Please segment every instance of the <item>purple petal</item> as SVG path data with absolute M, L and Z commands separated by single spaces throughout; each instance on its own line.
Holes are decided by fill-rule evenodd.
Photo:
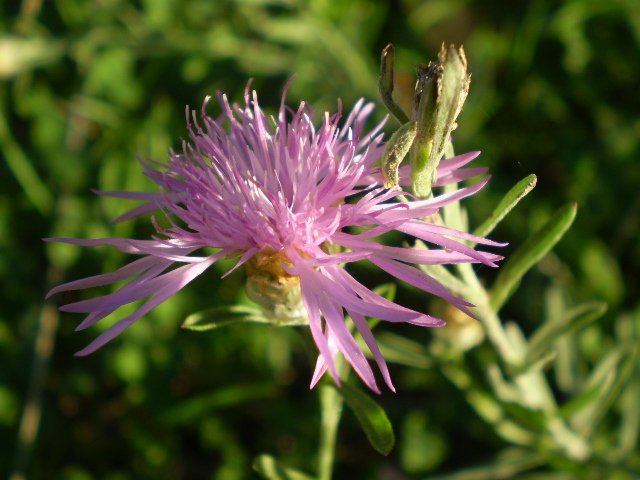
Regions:
M 135 284 L 135 288 L 126 288 L 126 286 L 117 292 L 93 299 L 85 300 L 66 305 L 59 309 L 63 311 L 80 313 L 83 312 L 87 313 L 106 310 L 119 307 L 141 299 L 151 295 L 168 286 L 180 281 L 186 273 L 192 270 L 193 265 L 200 264 L 208 266 L 221 258 L 220 251 L 205 261 L 183 266 L 162 275 L 157 276 L 153 279 Z
M 333 358 L 329 344 L 322 330 L 322 326 L 321 313 L 319 301 L 319 295 L 315 292 L 319 291 L 312 275 L 309 275 L 312 269 L 305 269 L 305 273 L 300 275 L 301 296 L 309 317 L 310 327 L 312 335 L 321 355 L 328 366 L 332 376 L 337 385 L 340 385 L 340 380 Z
M 356 312 L 348 310 L 348 312 L 357 328 L 374 357 L 382 374 L 386 384 L 394 393 L 396 391 L 391 379 L 387 364 L 383 356 L 373 335 L 370 327 L 364 316 Z
M 368 313 L 357 310 L 355 311 L 371 317 L 392 322 L 405 322 L 417 325 L 424 326 L 438 327 L 446 324 L 444 321 L 428 315 L 419 313 L 396 304 L 370 290 L 358 282 L 342 268 L 337 266 L 333 266 L 326 269 L 331 275 L 333 279 L 346 289 L 360 297 L 364 303 L 371 306 L 374 313 Z M 392 309 L 395 313 L 391 316 L 381 315 L 384 312 Z M 352 308 L 343 303 L 346 309 Z
M 437 169 L 437 173 L 438 177 L 442 176 L 446 173 L 453 170 L 461 167 L 469 163 L 480 155 L 482 153 L 479 151 L 474 151 L 463 154 L 447 159 L 443 159 L 439 164 Z
M 374 375 L 368 362 L 362 351 L 353 338 L 346 325 L 342 308 L 336 305 L 327 295 L 330 295 L 330 291 L 326 291 L 326 295 L 319 297 L 322 307 L 322 312 L 326 322 L 326 328 L 334 340 L 339 350 L 356 372 L 369 388 L 380 394 L 380 391 L 376 384 Z
M 487 173 L 490 169 L 487 167 L 477 167 L 473 168 L 469 168 L 457 170 L 437 178 L 437 181 L 433 183 L 433 187 L 439 187 L 455 183 L 458 183 L 473 177 L 483 174 Z
M 442 298 L 465 313 L 475 318 L 468 309 L 467 307 L 473 307 L 474 305 L 456 297 L 438 282 L 423 272 L 414 267 L 394 261 L 388 261 L 371 256 L 370 261 L 393 276 L 403 281 L 420 289 Z
M 76 356 L 84 356 L 92 353 L 117 336 L 146 314 L 174 295 L 210 266 L 215 260 L 181 267 L 181 275 L 169 284 L 163 287 L 161 291 L 132 314 L 119 321 L 98 337 L 88 346 L 82 350 L 76 353 Z
M 459 252 L 449 250 L 437 249 L 421 249 L 385 246 L 375 242 L 370 242 L 361 240 L 356 236 L 340 232 L 331 237 L 334 242 L 344 247 L 355 251 L 360 250 L 375 252 L 378 256 L 382 255 L 400 261 L 423 265 L 435 265 L 465 263 L 477 263 L 479 260 Z M 486 252 L 476 251 L 482 255 L 488 260 L 494 262 L 504 259 L 502 256 Z
M 91 277 L 70 282 L 57 286 L 47 293 L 46 298 L 63 291 L 78 290 L 99 286 L 116 283 L 139 274 L 157 264 L 159 260 L 148 255 L 122 267 L 116 271 Z

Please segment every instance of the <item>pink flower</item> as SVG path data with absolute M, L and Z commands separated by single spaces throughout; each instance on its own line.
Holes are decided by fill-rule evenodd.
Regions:
M 161 208 L 172 222 L 170 228 L 163 229 L 152 219 L 159 236 L 146 240 L 120 238 L 91 240 L 58 238 L 46 240 L 85 246 L 109 245 L 139 258 L 116 271 L 60 285 L 48 294 L 130 281 L 115 293 L 66 305 L 60 310 L 89 314 L 77 330 L 91 326 L 126 304 L 149 297 L 144 305 L 116 323 L 76 355 L 83 356 L 95 351 L 175 294 L 221 258 L 237 257 L 249 274 L 248 291 L 277 322 L 286 323 L 306 316 L 320 354 L 311 386 L 328 370 L 339 385 L 334 356 L 340 351 L 370 389 L 379 392 L 372 369 L 345 322 L 345 311 L 353 320 L 376 361 L 389 388 L 395 391 L 384 359 L 364 316 L 424 326 L 443 326 L 445 321 L 402 307 L 372 292 L 348 273 L 340 264 L 367 260 L 401 280 L 440 297 L 470 315 L 471 304 L 452 295 L 443 286 L 411 264 L 429 265 L 478 262 L 494 267 L 501 256 L 476 250 L 452 238 L 497 246 L 501 244 L 431 223 L 421 219 L 434 214 L 443 206 L 474 194 L 486 184 L 487 178 L 471 186 L 425 200 L 406 203 L 395 201 L 403 192 L 399 188 L 385 190 L 379 168 L 374 168 L 382 153 L 382 123 L 366 134 L 362 128 L 374 105 L 359 102 L 339 129 L 340 111 L 335 115 L 324 114 L 322 126 L 317 131 L 312 122 L 314 112 L 303 101 L 296 112 L 284 106 L 284 99 L 277 118 L 267 117 L 247 87 L 244 107 L 229 104 L 226 95 L 218 95 L 223 113 L 217 120 L 206 115 L 207 98 L 202 109 L 202 127 L 186 111 L 191 143 L 183 142 L 182 154 L 171 152 L 169 164 L 144 161 L 145 174 L 159 185 L 160 193 L 103 192 L 108 196 L 147 201 L 117 220 L 123 221 Z M 459 169 L 480 153 L 473 152 L 440 162 L 436 187 L 453 183 L 487 172 L 485 168 Z M 439 247 L 425 250 L 386 246 L 376 242 L 375 238 L 394 229 Z M 273 301 L 271 286 L 285 294 L 297 293 L 299 302 Z M 198 256 L 193 253 L 205 246 L 218 250 L 210 255 Z M 348 227 L 363 227 L 363 233 L 353 233 Z M 401 170 L 401 177 L 408 178 L 408 172 Z

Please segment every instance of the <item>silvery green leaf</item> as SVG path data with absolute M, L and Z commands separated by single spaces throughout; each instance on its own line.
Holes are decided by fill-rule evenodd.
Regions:
M 502 403 L 498 402 L 493 395 L 475 388 L 468 388 L 466 394 L 467 401 L 484 420 L 494 426 L 496 434 L 508 441 L 516 444 L 525 445 L 534 445 L 538 440 L 538 433 L 527 430 L 507 417 Z
M 526 177 L 516 184 L 503 198 L 494 210 L 489 218 L 486 219 L 472 234 L 481 237 L 486 237 L 498 224 L 536 185 L 537 181 L 537 177 L 533 174 Z
M 589 438 L 595 431 L 601 419 L 617 398 L 624 387 L 637 369 L 638 349 L 637 345 L 619 345 L 597 365 L 585 384 L 585 390 L 576 400 L 571 402 L 574 409 L 570 418 L 570 422 L 573 428 L 584 437 Z M 582 407 L 575 411 L 576 404 Z
M 500 272 L 494 284 L 491 305 L 495 312 L 498 312 L 514 291 L 523 276 L 557 244 L 574 221 L 577 210 L 577 204 L 571 202 L 560 209 L 511 256 L 505 265 L 500 268 Z
M 382 158 L 382 172 L 385 182 L 385 188 L 391 188 L 399 183 L 398 169 L 408 153 L 415 138 L 417 130 L 417 122 L 407 122 L 394 132 L 390 139 L 387 143 Z
M 607 304 L 603 302 L 588 302 L 566 311 L 562 317 L 545 323 L 533 333 L 530 339 L 526 363 L 529 364 L 537 361 L 548 353 L 558 339 L 567 334 L 573 333 L 591 323 L 601 317 L 607 311 Z

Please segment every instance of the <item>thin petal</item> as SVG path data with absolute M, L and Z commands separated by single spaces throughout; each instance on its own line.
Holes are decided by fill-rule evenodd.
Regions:
M 342 308 L 337 306 L 332 300 L 326 296 L 320 296 L 322 310 L 328 331 L 333 338 L 339 350 L 356 372 L 369 388 L 380 394 L 380 391 L 376 384 L 374 375 L 372 370 L 362 351 L 349 331 L 346 325 Z
M 47 293 L 46 298 L 63 291 L 78 290 L 111 284 L 130 278 L 143 272 L 155 265 L 159 261 L 154 257 L 148 255 L 122 267 L 116 271 L 82 279 L 70 282 L 57 286 Z
M 303 272 L 300 276 L 300 280 L 301 296 L 309 317 L 310 327 L 313 338 L 321 354 L 328 366 L 332 376 L 337 385 L 340 385 L 340 380 L 328 342 L 322 330 L 321 312 L 317 286 L 312 274 L 310 275 L 311 270 L 302 268 Z
M 119 321 L 98 337 L 88 346 L 75 354 L 77 356 L 84 356 L 92 353 L 117 336 L 132 325 L 139 319 L 168 299 L 174 295 L 210 266 L 214 261 L 211 261 L 184 266 L 180 276 L 171 283 L 165 286 L 161 291 L 132 314 Z
M 422 250 L 413 248 L 397 247 L 382 245 L 376 242 L 363 241 L 355 236 L 342 232 L 338 232 L 331 238 L 334 242 L 344 247 L 354 250 L 364 250 L 405 262 L 423 265 L 435 265 L 465 263 L 477 263 L 479 260 L 459 252 L 450 250 L 436 249 L 426 249 Z M 478 251 L 488 260 L 494 262 L 502 260 L 505 257 L 491 253 Z
M 396 391 L 391 379 L 387 364 L 380 350 L 367 321 L 364 316 L 356 312 L 348 310 L 348 312 L 357 328 L 375 359 L 386 383 L 389 388 L 394 392 Z
M 420 270 L 414 267 L 394 261 L 389 261 L 374 257 L 370 257 L 370 261 L 400 280 L 444 299 L 465 313 L 473 317 L 470 311 L 465 307 L 473 307 L 474 305 L 456 297 L 438 282 Z
M 139 284 L 134 288 L 124 288 L 114 293 L 93 299 L 85 300 L 66 305 L 59 309 L 63 311 L 80 313 L 85 311 L 86 313 L 116 308 L 154 294 L 168 285 L 172 285 L 179 281 L 187 272 L 192 271 L 193 264 L 189 264 L 175 269 L 169 272 Z M 221 257 L 220 252 L 203 262 L 196 263 L 209 266 Z
M 457 169 L 469 163 L 480 155 L 482 153 L 479 151 L 474 151 L 459 155 L 448 159 L 442 159 L 438 166 L 437 171 L 438 176 L 442 176 L 447 172 Z

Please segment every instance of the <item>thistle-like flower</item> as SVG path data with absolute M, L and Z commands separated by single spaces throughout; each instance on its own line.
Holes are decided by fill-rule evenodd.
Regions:
M 360 101 L 339 129 L 340 111 L 332 117 L 326 112 L 319 130 L 313 126 L 313 111 L 304 101 L 296 111 L 286 108 L 283 99 L 277 118 L 267 116 L 258 105 L 257 95 L 247 87 L 244 106 L 230 105 L 226 95 L 218 95 L 223 114 L 216 119 L 206 115 L 207 98 L 202 109 L 202 124 L 187 109 L 187 121 L 191 142 L 184 141 L 181 153 L 171 152 L 168 164 L 144 160 L 145 174 L 158 184 L 161 193 L 112 192 L 103 195 L 146 201 L 142 205 L 119 218 L 118 222 L 160 209 L 169 217 L 170 227 L 162 228 L 152 219 L 158 234 L 148 241 L 122 238 L 89 240 L 57 238 L 48 240 L 87 246 L 109 245 L 123 252 L 141 257 L 116 271 L 60 285 L 48 294 L 130 281 L 114 293 L 62 306 L 61 311 L 90 313 L 77 329 L 85 329 L 129 303 L 150 297 L 138 310 L 115 323 L 76 356 L 91 354 L 186 286 L 220 258 L 239 258 L 235 268 L 243 265 L 248 275 L 247 292 L 277 324 L 307 322 L 319 351 L 312 387 L 328 369 L 336 383 L 340 382 L 334 358 L 340 351 L 370 389 L 379 392 L 372 369 L 345 322 L 345 313 L 349 315 L 371 352 L 388 387 L 395 392 L 388 369 L 365 317 L 424 326 L 442 326 L 446 322 L 395 304 L 361 284 L 343 268 L 343 264 L 367 260 L 398 279 L 440 297 L 471 316 L 470 303 L 456 297 L 413 264 L 425 265 L 479 262 L 493 267 L 503 257 L 471 248 L 456 239 L 496 246 L 500 244 L 423 220 L 443 206 L 474 194 L 486 184 L 487 178 L 471 186 L 421 201 L 403 202 L 397 199 L 405 193 L 398 187 L 386 190 L 379 167 L 373 167 L 383 153 L 381 123 L 368 133 L 363 133 L 364 124 L 374 106 Z M 477 151 L 440 162 L 435 186 L 447 185 L 484 173 L 487 168 L 460 168 L 478 155 Z M 439 247 L 422 250 L 381 245 L 375 238 L 394 229 Z M 400 185 L 406 184 L 411 172 L 400 168 Z M 205 246 L 216 250 L 211 255 L 196 255 Z M 362 227 L 355 233 L 348 227 Z

